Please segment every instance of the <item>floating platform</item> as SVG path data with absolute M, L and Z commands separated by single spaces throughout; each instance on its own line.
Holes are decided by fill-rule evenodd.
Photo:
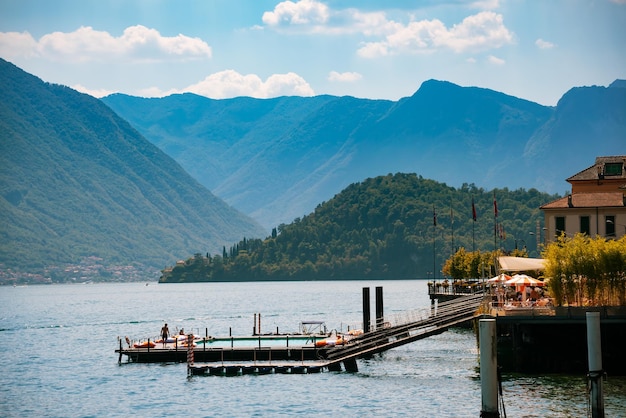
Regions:
M 193 364 L 188 366 L 188 374 L 196 376 L 237 376 L 248 375 L 285 374 L 310 374 L 319 373 L 328 370 L 328 362 L 316 362 L 296 363 L 292 362 L 264 363 L 255 363 L 245 362 L 247 363 L 207 364 Z
M 308 335 L 271 335 L 228 337 L 208 337 L 194 340 L 194 357 L 196 362 L 232 362 L 255 361 L 306 361 L 319 360 L 324 358 L 326 350 L 320 343 L 330 336 L 322 334 Z M 180 343 L 153 343 L 148 340 L 136 345 L 128 343 L 128 347 L 124 348 L 120 338 L 120 348 L 114 351 L 119 354 L 119 362 L 126 355 L 128 362 L 145 363 L 174 362 L 187 362 L 187 345 Z

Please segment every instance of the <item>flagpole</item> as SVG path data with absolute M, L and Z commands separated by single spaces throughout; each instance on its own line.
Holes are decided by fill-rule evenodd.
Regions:
M 473 221 L 472 224 L 472 251 L 475 252 L 475 221 Z
M 471 251 L 475 252 L 475 223 L 477 218 L 476 216 L 476 212 L 475 208 L 474 199 L 472 195 L 472 216 L 473 220 L 472 225 L 472 238 L 473 250 Z
M 495 189 L 493 194 L 494 200 L 493 199 L 494 210 L 494 253 L 497 249 L 497 239 L 498 225 L 497 220 L 498 214 L 496 198 Z
M 453 210 L 451 206 L 450 210 L 451 226 L 451 238 L 452 250 L 452 254 L 456 253 L 455 252 L 454 241 L 454 223 Z
M 494 208 L 494 271 L 496 275 L 498 274 L 498 270 L 496 261 L 497 247 L 497 240 L 498 224 L 497 220 L 498 216 L 498 213 L 496 197 L 495 189 L 493 193 L 494 198 L 493 202 Z
M 433 283 L 436 279 L 436 233 L 437 219 L 435 207 L 433 204 L 433 226 L 434 224 L 433 233 Z

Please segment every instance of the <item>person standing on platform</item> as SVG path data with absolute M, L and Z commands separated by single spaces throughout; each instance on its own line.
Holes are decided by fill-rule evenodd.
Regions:
M 169 337 L 169 331 L 167 323 L 165 323 L 161 330 L 161 335 L 163 343 L 163 345 L 165 345 L 167 340 Z

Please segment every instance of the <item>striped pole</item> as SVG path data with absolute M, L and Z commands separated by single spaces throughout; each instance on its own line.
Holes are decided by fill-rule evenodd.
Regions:
M 193 334 L 188 334 L 187 337 L 187 361 L 188 375 L 192 374 L 191 373 L 191 365 L 192 367 L 194 363 L 194 359 L 193 338 Z

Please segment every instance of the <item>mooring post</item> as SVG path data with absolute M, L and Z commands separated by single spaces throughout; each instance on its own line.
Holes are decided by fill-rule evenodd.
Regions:
M 384 324 L 383 291 L 383 286 L 377 286 L 375 290 L 375 298 L 376 320 L 376 329 L 382 329 Z
M 604 403 L 603 396 L 602 381 L 604 374 L 602 367 L 601 333 L 600 316 L 600 312 L 586 312 L 587 337 L 588 357 L 588 363 L 589 371 L 587 376 L 590 384 L 590 399 L 592 418 L 604 418 Z
M 253 332 L 252 336 L 257 334 L 256 330 L 257 328 L 256 329 L 257 319 L 257 315 L 258 314 L 254 313 L 253 331 Z
M 481 319 L 479 322 L 480 375 L 481 381 L 481 410 L 480 417 L 487 418 L 499 418 L 498 401 L 497 353 L 496 319 Z
M 358 367 L 357 363 L 356 358 L 352 357 L 350 358 L 343 361 L 343 362 L 346 372 L 357 373 L 358 371 Z
M 188 375 L 192 375 L 192 367 L 194 363 L 194 357 L 193 338 L 193 334 L 188 334 L 187 337 L 187 365 Z
M 363 329 L 364 333 L 370 332 L 370 289 L 367 287 L 362 288 L 363 310 Z

